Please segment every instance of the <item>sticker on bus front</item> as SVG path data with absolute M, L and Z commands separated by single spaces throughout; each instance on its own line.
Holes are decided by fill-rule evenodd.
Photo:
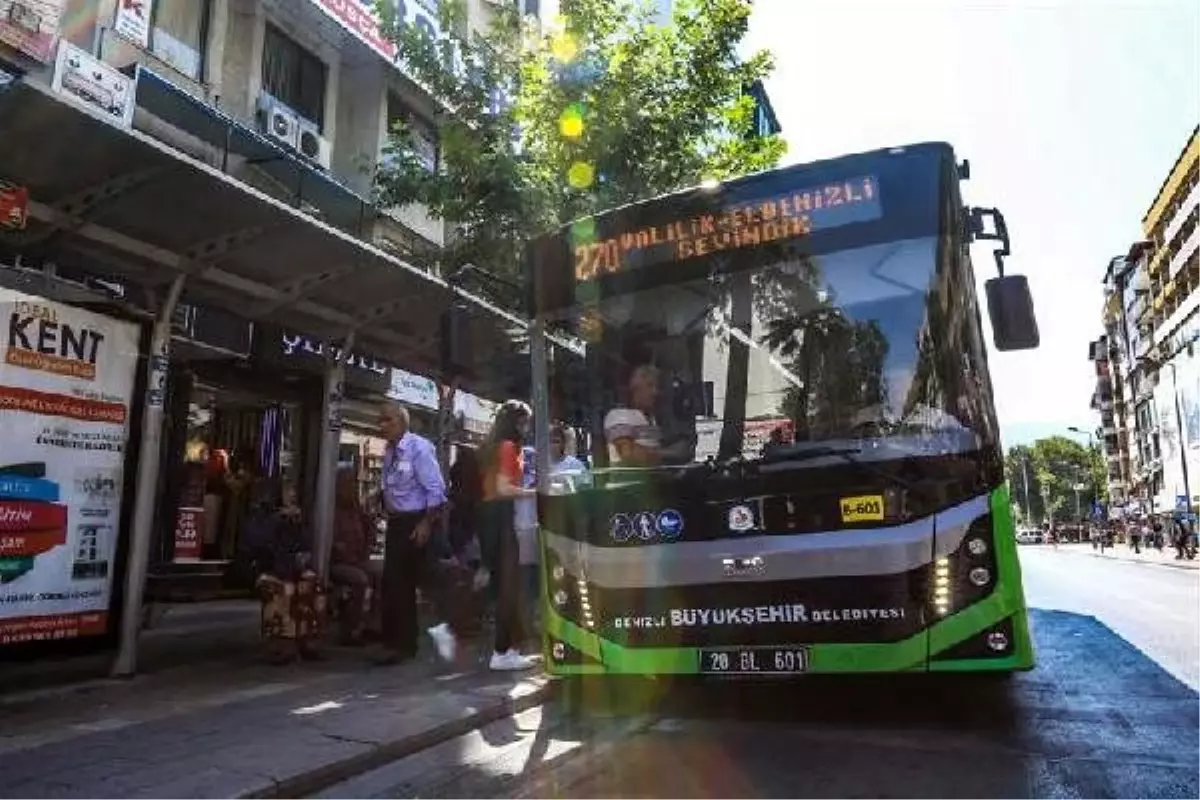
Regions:
M 841 498 L 840 502 L 842 521 L 846 523 L 876 521 L 884 521 L 884 503 L 882 495 L 861 495 Z

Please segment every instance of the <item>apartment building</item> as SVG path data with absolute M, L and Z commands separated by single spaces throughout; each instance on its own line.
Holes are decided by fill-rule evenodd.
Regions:
M 1097 386 L 1092 405 L 1100 412 L 1106 457 L 1109 463 L 1109 492 L 1114 501 L 1124 501 L 1134 511 L 1157 513 L 1200 505 L 1200 360 L 1195 344 L 1200 332 L 1200 252 L 1198 166 L 1200 162 L 1200 142 L 1194 129 L 1142 220 L 1143 239 L 1132 244 L 1127 253 L 1110 261 L 1105 276 L 1104 336 L 1092 345 L 1091 357 L 1096 364 Z

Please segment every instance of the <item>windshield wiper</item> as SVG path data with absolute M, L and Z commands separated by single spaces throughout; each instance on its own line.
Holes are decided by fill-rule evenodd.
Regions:
M 862 452 L 862 448 L 838 448 L 825 446 L 817 448 L 797 451 L 774 453 L 764 457 L 760 460 L 765 464 L 771 464 L 787 462 L 801 462 L 829 456 L 841 456 L 855 463 L 862 463 L 853 457 Z
M 862 448 L 846 448 L 822 447 L 809 450 L 781 454 L 769 459 L 764 459 L 764 465 L 794 463 L 830 456 L 836 456 L 865 471 L 890 483 L 928 499 L 932 494 L 913 483 L 857 457 L 862 452 Z M 909 455 L 898 460 L 903 463 L 913 457 Z M 897 460 L 889 460 L 894 464 Z

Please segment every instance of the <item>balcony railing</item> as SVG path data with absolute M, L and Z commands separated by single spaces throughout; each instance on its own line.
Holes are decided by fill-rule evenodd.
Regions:
M 1195 183 L 1188 194 L 1179 207 L 1164 232 L 1163 242 L 1171 242 L 1186 223 L 1188 219 L 1200 205 L 1200 183 Z
M 1181 271 L 1187 262 L 1197 251 L 1200 246 L 1200 225 L 1196 225 L 1193 229 L 1188 237 L 1180 247 L 1178 251 L 1172 259 L 1169 268 L 1169 272 L 1173 277 Z

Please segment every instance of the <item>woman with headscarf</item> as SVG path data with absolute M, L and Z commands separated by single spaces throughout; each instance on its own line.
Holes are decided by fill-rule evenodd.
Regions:
M 522 446 L 528 435 L 531 413 L 529 407 L 520 401 L 508 400 L 500 407 L 482 451 L 483 499 L 480 509 L 480 539 L 485 561 L 496 588 L 495 641 L 489 667 L 494 670 L 513 671 L 531 668 L 535 662 L 520 653 L 519 646 L 525 638 L 522 609 L 518 543 L 514 526 L 514 500 L 535 494 L 536 490 L 523 487 Z
M 309 527 L 305 524 L 294 487 L 264 480 L 257 482 L 252 490 L 242 542 L 259 576 L 256 583 L 262 602 L 262 635 L 269 644 L 269 659 L 280 665 L 298 658 L 316 658 L 315 642 L 322 632 L 325 615 L 325 596 L 316 574 L 311 568 L 312 541 Z
M 330 581 L 346 588 L 348 597 L 340 605 L 340 638 L 343 644 L 357 645 L 362 643 L 366 620 L 375 588 L 370 561 L 371 544 L 375 531 L 371 518 L 363 509 L 359 500 L 356 474 L 352 468 L 338 470 L 335 493 L 334 530 L 330 568 Z

